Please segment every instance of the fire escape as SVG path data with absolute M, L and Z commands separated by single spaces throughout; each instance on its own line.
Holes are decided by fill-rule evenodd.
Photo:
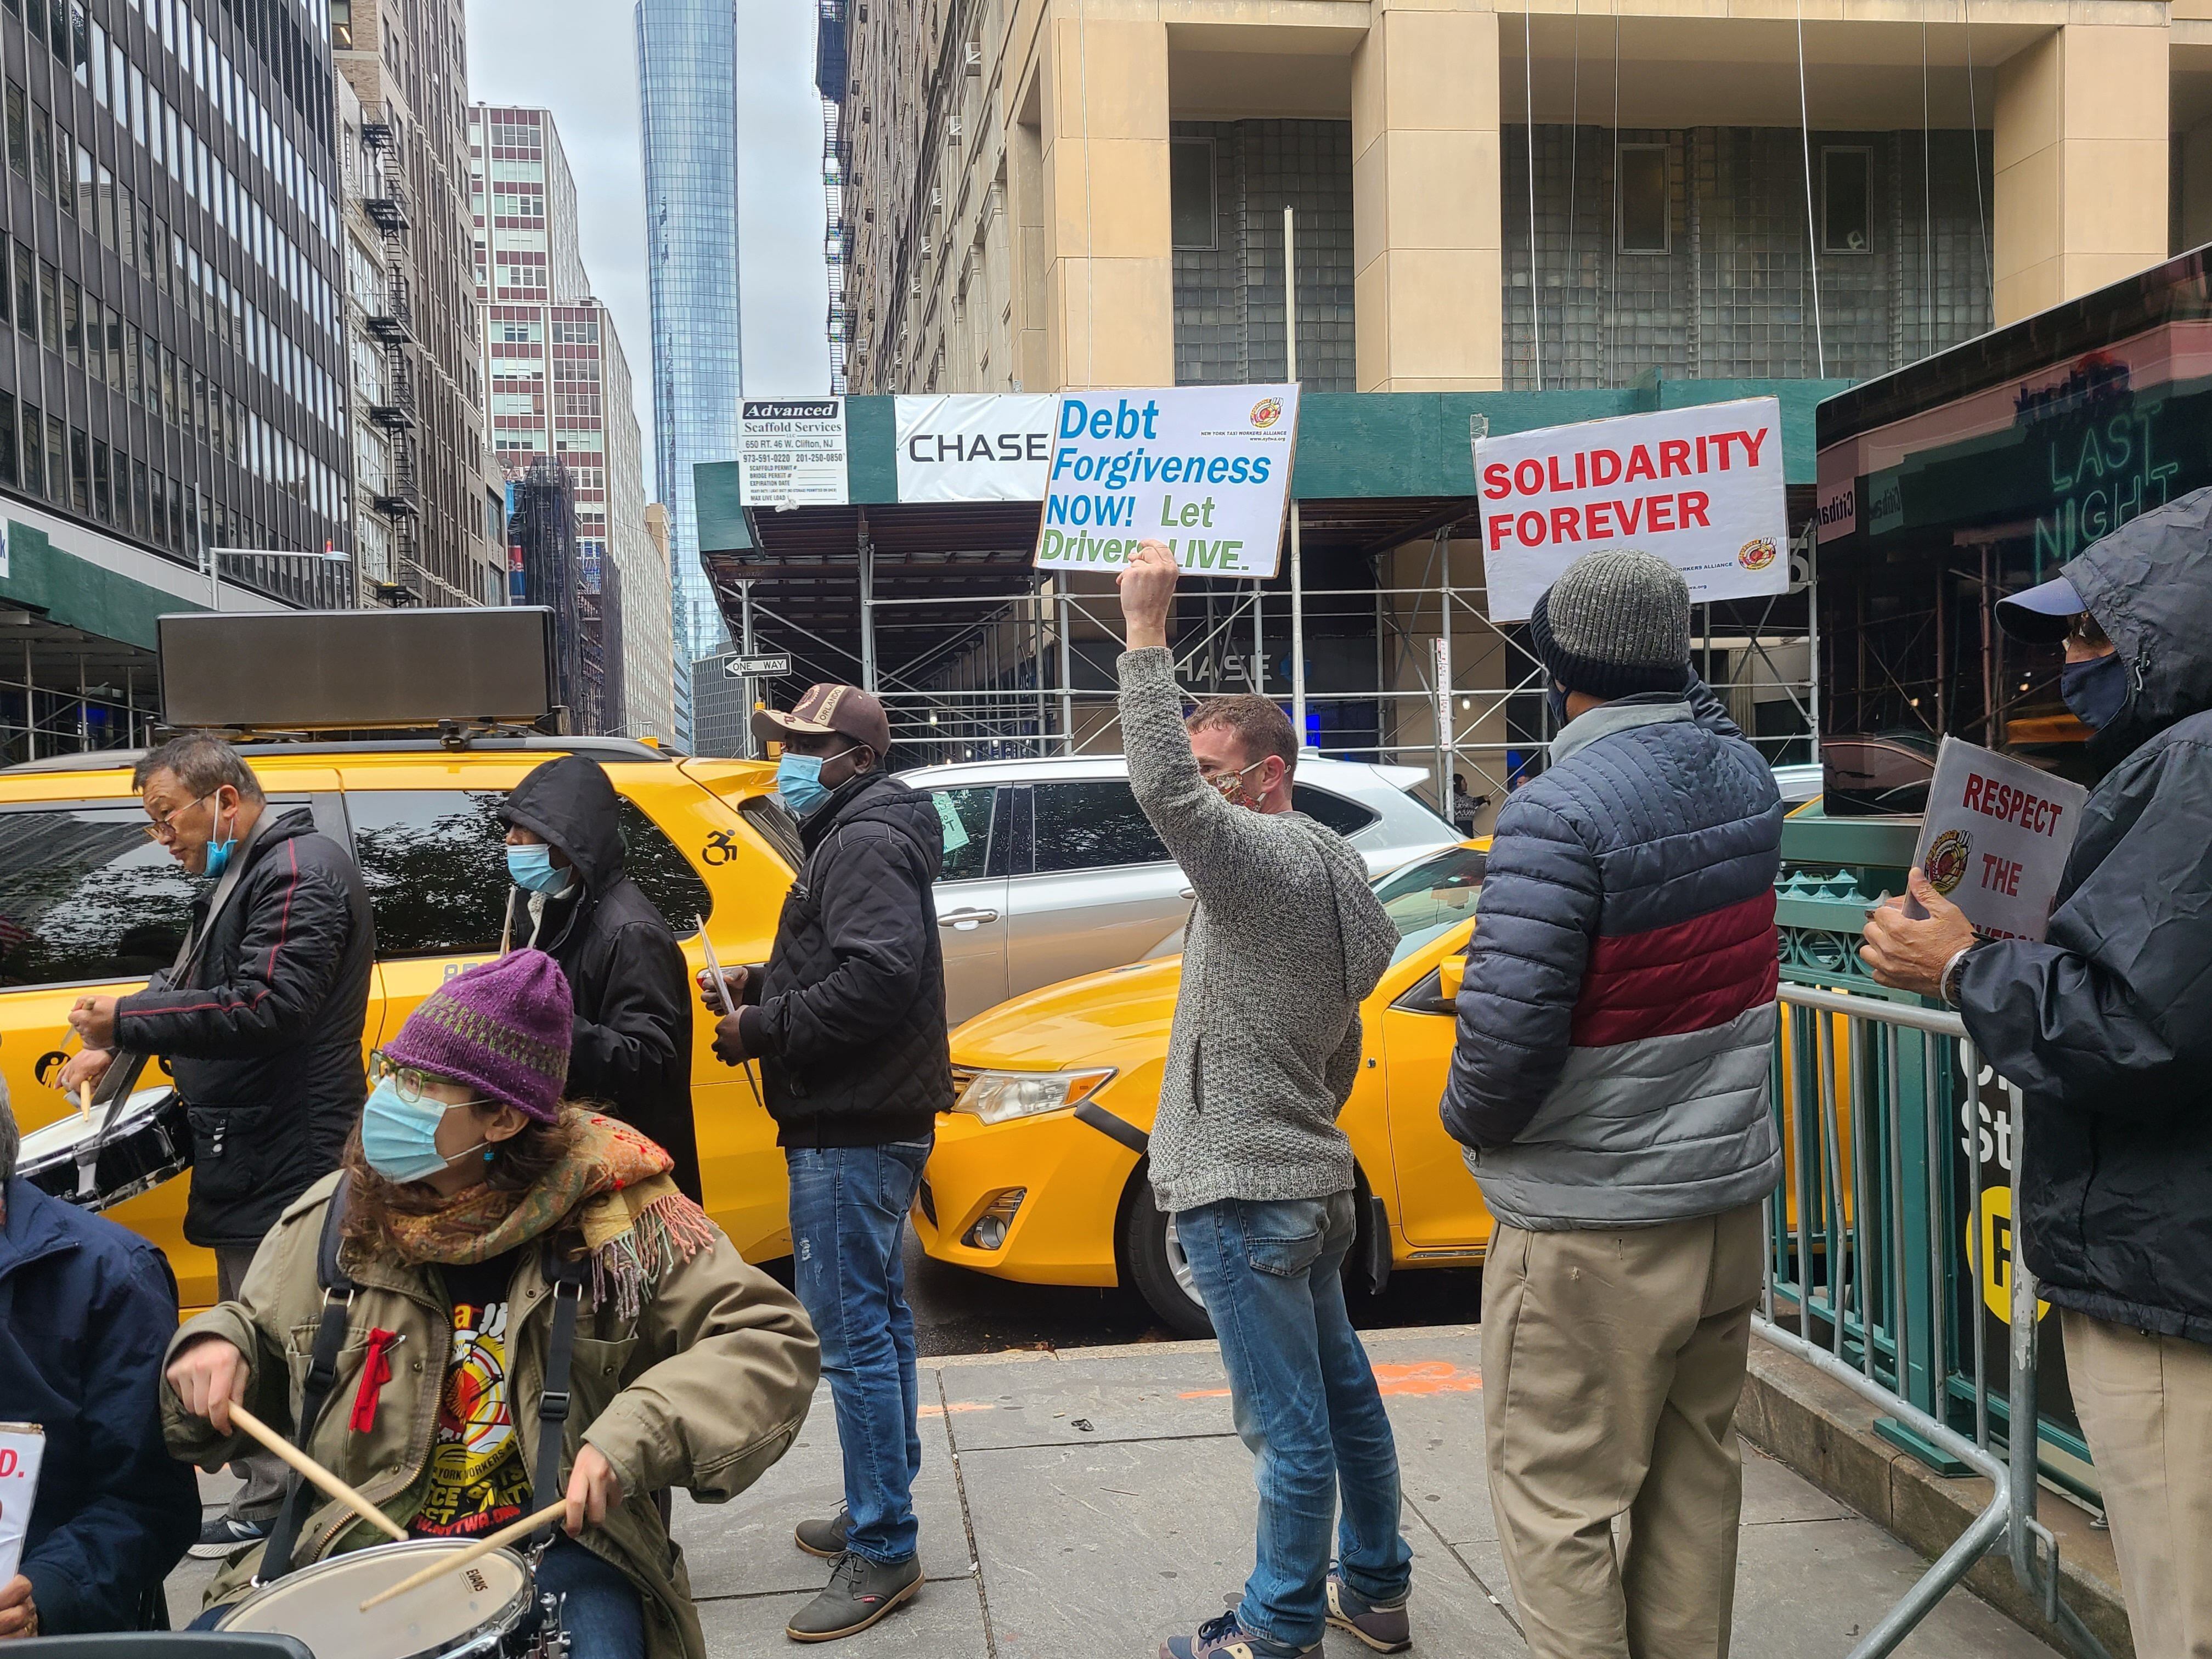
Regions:
M 842 395 L 848 389 L 847 356 L 848 325 L 845 299 L 846 251 L 842 210 L 844 169 L 840 143 L 842 103 L 848 92 L 848 58 L 846 37 L 846 0 L 818 0 L 817 85 L 822 100 L 824 137 L 822 167 L 825 203 L 824 252 L 828 287 L 826 329 L 830 356 L 831 392 Z
M 368 156 L 362 208 L 381 236 L 385 270 L 366 320 L 368 332 L 383 347 L 383 398 L 368 406 L 367 416 L 387 435 L 390 459 L 383 489 L 371 498 L 371 506 L 389 522 L 393 555 L 389 581 L 378 586 L 387 604 L 420 604 L 419 524 L 421 494 L 414 431 L 417 422 L 416 383 L 412 358 L 415 334 L 408 270 L 409 207 L 396 120 L 387 104 L 385 119 L 364 122 L 361 135 Z

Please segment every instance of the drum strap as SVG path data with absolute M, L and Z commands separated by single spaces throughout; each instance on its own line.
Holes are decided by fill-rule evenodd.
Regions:
M 563 1490 L 560 1478 L 561 1459 L 570 1405 L 570 1383 L 575 1334 L 581 1298 L 585 1261 L 562 1261 L 550 1243 L 546 1251 L 544 1270 L 553 1286 L 554 1309 L 538 1417 L 537 1455 L 532 1476 L 533 1503 L 539 1508 L 552 1501 L 552 1494 Z M 551 1540 L 550 1522 L 533 1537 L 533 1544 L 541 1545 Z
M 335 1382 L 337 1358 L 344 1345 L 356 1285 L 338 1264 L 349 1193 L 349 1178 L 342 1171 L 325 1209 L 317 1253 L 317 1278 L 325 1297 L 305 1381 L 295 1444 L 306 1451 Z M 315 1492 L 296 1473 L 290 1477 L 284 1498 L 269 1534 L 257 1581 L 269 1583 L 291 1571 L 293 1549 Z

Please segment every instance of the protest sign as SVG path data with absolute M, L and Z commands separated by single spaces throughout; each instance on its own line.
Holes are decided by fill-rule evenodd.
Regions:
M 739 444 L 741 501 L 746 505 L 777 508 L 822 504 L 840 505 L 848 501 L 846 410 L 842 397 L 814 399 L 746 399 L 742 403 Z
M 1041 501 L 1044 497 L 1058 398 L 1054 393 L 900 396 L 895 400 L 897 496 L 900 501 Z
M 1778 400 L 1764 398 L 1660 411 L 1476 440 L 1474 459 L 1480 496 L 1490 619 L 1494 623 L 1528 619 L 1540 594 L 1577 558 L 1589 552 L 1636 550 L 1656 555 L 1683 572 L 1692 604 L 1782 593 L 1790 582 L 1784 464 Z
M 1060 393 L 1054 421 L 1052 455 L 1035 563 L 1041 568 L 1119 568 L 1145 539 L 1165 543 L 1184 570 L 1209 575 L 1271 577 L 1278 568 L 1297 420 L 1298 389 L 1295 385 L 1242 385 Z
M 2064 864 L 2080 825 L 2088 790 L 2019 761 L 1947 735 L 1940 746 L 1915 860 L 1936 890 L 1961 908 L 1980 938 L 2044 939 Z
M 43 1449 L 43 1430 L 37 1425 L 0 1422 L 0 1584 L 4 1584 L 16 1575 L 35 1498 Z

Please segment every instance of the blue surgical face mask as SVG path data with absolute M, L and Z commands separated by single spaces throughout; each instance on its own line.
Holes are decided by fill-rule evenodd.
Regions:
M 550 846 L 542 844 L 507 845 L 505 852 L 510 876 L 516 884 L 532 892 L 555 893 L 568 885 L 570 872 L 552 865 Z
M 236 837 L 234 833 L 218 841 L 213 837 L 221 826 L 222 812 L 219 796 L 210 798 L 214 802 L 210 840 L 206 846 L 204 875 L 211 878 L 219 878 L 227 867 L 235 849 Z
M 1563 686 L 1554 683 L 1547 688 L 1546 695 L 1548 706 L 1556 725 L 1562 727 L 1570 721 L 1567 706 L 1568 690 Z
M 369 1094 L 363 1108 L 362 1137 L 364 1156 L 375 1172 L 395 1182 L 418 1181 L 437 1173 L 476 1146 L 471 1146 L 449 1158 L 436 1150 L 436 1131 L 445 1112 L 454 1108 L 429 1098 L 410 1102 L 401 1097 L 396 1078 L 386 1077 Z
M 2079 719 L 2092 729 L 2101 729 L 2118 717 L 2128 702 L 2130 688 L 2126 665 L 2117 651 L 2089 660 L 2065 664 L 2061 672 L 2060 687 L 2063 699 Z
M 829 799 L 831 792 L 820 782 L 820 774 L 826 761 L 852 751 L 849 748 L 828 757 L 798 754 L 787 750 L 779 760 L 776 775 L 776 793 L 793 815 L 802 818 L 810 816 Z

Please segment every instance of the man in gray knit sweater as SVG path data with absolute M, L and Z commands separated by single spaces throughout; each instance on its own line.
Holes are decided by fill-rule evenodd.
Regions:
M 1255 1455 L 1260 1514 L 1255 1565 L 1238 1607 L 1163 1644 L 1160 1659 L 1283 1659 L 1318 1650 L 1326 1625 L 1337 1625 L 1379 1652 L 1410 1645 L 1407 1601 L 1412 1554 L 1400 1531 L 1400 1483 L 1393 1435 L 1364 1350 L 1346 1314 L 1340 1269 L 1355 1232 L 1352 1153 L 1336 1121 L 1361 1064 L 1360 1005 L 1389 963 L 1398 935 L 1369 887 L 1363 862 L 1338 835 L 1291 807 L 1297 740 L 1281 709 L 1259 696 L 1211 700 L 1186 723 L 1167 641 L 1178 568 L 1164 545 L 1145 543 L 1119 578 L 1128 648 L 1119 659 L 1120 711 L 1131 783 L 1139 806 L 1196 891 L 1149 1164 L 1157 1203 L 1168 1214 L 1220 1339 L 1239 1434 Z M 1340 1487 L 1343 1503 L 1332 1571 L 1331 1543 Z

